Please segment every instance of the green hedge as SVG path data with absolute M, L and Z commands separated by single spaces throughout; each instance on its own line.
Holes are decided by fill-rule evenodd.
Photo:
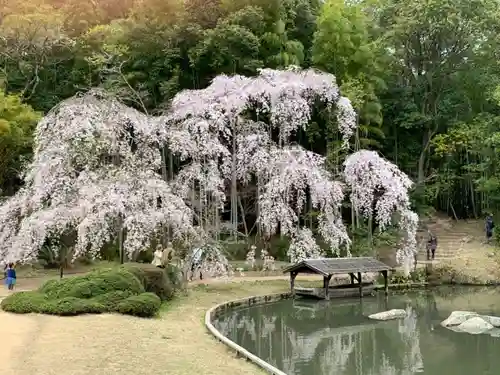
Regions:
M 145 292 L 143 285 L 134 274 L 121 268 L 116 269 L 107 269 L 90 272 L 88 275 L 55 280 L 51 280 L 42 285 L 39 291 L 53 299 L 68 297 L 85 298 L 90 298 L 114 291 L 128 291 L 135 294 L 139 294 Z
M 161 305 L 161 300 L 156 294 L 152 293 L 141 293 L 143 294 L 131 296 L 117 304 L 117 312 L 124 314 L 142 317 L 150 317 L 154 316 L 157 312 Z
M 43 284 L 37 291 L 19 292 L 12 294 L 4 299 L 0 306 L 4 311 L 16 313 L 39 313 L 64 316 L 69 316 L 90 313 L 110 313 L 115 312 L 142 317 L 152 317 L 158 312 L 162 300 L 170 299 L 174 294 L 174 285 L 170 280 L 166 271 L 149 265 L 128 265 L 111 269 L 94 271 L 84 276 L 80 276 L 58 280 L 51 280 Z
M 166 270 L 150 264 L 127 264 L 122 266 L 122 269 L 131 273 L 141 282 L 145 292 L 150 292 L 156 294 L 162 300 L 168 300 L 172 298 L 174 294 L 174 286 Z

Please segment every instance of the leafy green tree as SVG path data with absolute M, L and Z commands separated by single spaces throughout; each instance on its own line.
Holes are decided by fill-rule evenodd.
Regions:
M 436 135 L 445 131 L 451 122 L 457 119 L 449 117 L 457 107 L 461 107 L 469 99 L 456 93 L 464 90 L 461 79 L 456 79 L 460 72 L 469 70 L 477 59 L 488 55 L 498 39 L 500 22 L 498 0 L 387 0 L 382 2 L 378 13 L 380 26 L 384 31 L 385 46 L 392 55 L 391 74 L 389 107 L 397 110 L 387 114 L 394 126 L 411 130 L 412 138 L 420 138 L 419 154 L 417 158 L 416 176 L 421 187 L 426 181 L 430 165 L 428 159 L 432 140 Z M 392 106 L 391 101 L 398 103 Z
M 361 123 L 367 126 L 373 124 L 378 125 L 382 122 L 381 107 L 378 97 L 378 92 L 384 89 L 384 84 L 381 65 L 384 61 L 379 42 L 370 35 L 369 29 L 370 19 L 364 12 L 360 4 L 349 4 L 342 0 L 328 0 L 323 6 L 317 20 L 317 29 L 314 35 L 314 40 L 312 48 L 312 62 L 316 67 L 334 74 L 340 85 L 352 102 L 359 114 Z
M 207 32 L 205 38 L 194 48 L 190 52 L 190 56 L 192 65 L 199 74 L 207 80 L 221 73 L 232 74 L 236 73 L 240 74 L 253 75 L 262 64 L 259 60 L 259 49 L 260 45 L 258 37 L 253 34 L 250 30 L 240 25 L 228 23 L 223 21 L 218 24 L 216 28 Z
M 41 115 L 34 111 L 30 106 L 23 104 L 20 97 L 16 95 L 8 95 L 2 90 L 0 90 L 0 195 L 9 195 L 14 193 L 19 186 L 20 182 L 20 176 L 23 163 L 30 157 L 32 142 L 34 128 Z

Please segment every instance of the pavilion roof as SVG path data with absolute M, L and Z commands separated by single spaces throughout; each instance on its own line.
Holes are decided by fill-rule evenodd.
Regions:
M 297 272 L 300 273 L 314 273 L 325 276 L 339 274 L 360 273 L 388 271 L 394 270 L 393 268 L 378 260 L 372 257 L 349 257 L 347 258 L 330 258 L 310 259 L 306 259 L 284 269 L 283 273 Z

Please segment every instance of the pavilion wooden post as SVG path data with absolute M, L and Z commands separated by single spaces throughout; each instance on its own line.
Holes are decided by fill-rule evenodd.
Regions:
M 362 285 L 362 281 L 361 272 L 359 272 L 357 273 L 359 288 L 360 298 L 364 297 L 363 296 Z
M 384 288 L 385 294 L 387 297 L 388 293 L 388 271 L 386 270 L 384 271 L 382 271 L 382 272 L 384 279 Z
M 292 297 L 295 297 L 295 291 L 294 287 L 295 279 L 298 273 L 298 272 L 293 271 L 291 272 L 290 273 L 290 284 Z
M 329 276 L 324 276 L 323 281 L 323 286 L 325 295 L 325 299 L 328 300 L 330 299 L 329 292 L 329 287 L 330 281 L 332 277 L 332 275 L 327 275 Z

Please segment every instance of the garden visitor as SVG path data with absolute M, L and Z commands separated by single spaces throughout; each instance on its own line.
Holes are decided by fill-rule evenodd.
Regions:
M 202 263 L 202 257 L 204 254 L 203 248 L 198 248 L 193 251 L 193 253 L 191 259 L 191 272 L 190 281 L 192 281 L 194 277 L 196 270 L 199 269 Z M 201 269 L 200 270 L 200 280 L 203 280 L 203 275 Z
M 6 284 L 8 288 L 8 290 L 13 290 L 16 283 L 16 278 L 17 280 L 15 268 L 13 263 L 9 263 L 6 272 Z
M 162 260 L 163 256 L 163 252 L 161 247 L 159 244 L 156 248 L 156 250 L 153 254 L 153 259 L 152 264 L 157 267 L 162 268 L 163 266 Z
M 169 262 L 173 259 L 175 253 L 172 242 L 168 242 L 167 245 L 166 249 L 163 250 L 162 255 L 162 266 L 165 267 L 167 266 Z
M 493 219 L 491 215 L 488 215 L 486 219 L 485 227 L 486 235 L 486 239 L 487 243 L 489 243 L 493 235 L 494 225 Z
M 434 260 L 435 258 L 435 253 L 437 246 L 437 238 L 429 229 L 428 232 L 427 251 L 427 260 Z

